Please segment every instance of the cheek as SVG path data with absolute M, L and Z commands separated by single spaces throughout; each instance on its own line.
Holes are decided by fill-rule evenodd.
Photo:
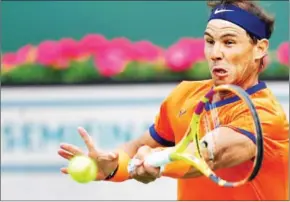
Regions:
M 252 55 L 250 54 L 241 54 L 241 52 L 238 52 L 233 51 L 229 52 L 227 58 L 227 62 L 230 64 L 231 68 L 231 72 L 234 74 L 243 74 L 247 72 L 249 69 L 249 72 L 251 72 L 251 68 L 247 68 L 247 67 L 252 65 L 253 61 L 252 59 Z
M 244 59 L 245 60 L 242 55 L 235 51 L 236 52 L 229 50 L 229 51 L 227 55 L 227 59 L 230 64 L 234 66 L 238 66 L 244 63 Z
M 247 68 L 243 68 L 245 67 L 240 65 L 236 68 L 236 74 L 237 76 L 241 76 L 245 74 L 245 69 Z
M 206 44 L 204 48 L 204 53 L 206 60 L 210 62 L 210 49 L 209 46 L 208 48 Z

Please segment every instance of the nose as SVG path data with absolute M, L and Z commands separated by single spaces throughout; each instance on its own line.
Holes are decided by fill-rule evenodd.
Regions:
M 219 43 L 215 43 L 212 48 L 211 57 L 211 58 L 213 61 L 217 61 L 222 60 L 223 56 L 222 49 L 220 48 L 222 48 L 220 44 Z

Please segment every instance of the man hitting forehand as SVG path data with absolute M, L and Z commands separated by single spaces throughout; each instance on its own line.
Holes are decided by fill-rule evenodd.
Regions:
M 80 128 L 79 132 L 89 149 L 89 156 L 96 160 L 99 168 L 97 180 L 105 180 L 117 182 L 121 182 L 132 178 L 143 183 L 149 183 L 162 176 L 176 178 L 178 182 L 178 200 L 289 200 L 288 169 L 289 137 L 289 124 L 285 114 L 280 104 L 265 83 L 259 80 L 259 74 L 264 68 L 263 61 L 269 46 L 269 40 L 273 31 L 274 20 L 252 1 L 240 0 L 224 0 L 220 1 L 209 1 L 209 5 L 212 9 L 204 34 L 205 45 L 204 50 L 211 73 L 212 79 L 201 81 L 185 81 L 180 83 L 167 97 L 163 102 L 152 126 L 140 137 L 127 143 L 111 153 L 103 152 L 93 146 L 93 142 L 84 129 Z M 174 163 L 166 166 L 161 174 L 159 168 L 154 168 L 143 164 L 144 158 L 159 147 L 172 147 L 181 140 L 190 121 L 190 115 L 183 114 L 181 119 L 176 120 L 176 114 L 183 110 L 189 112 L 193 111 L 199 99 L 214 86 L 222 84 L 234 84 L 240 86 L 248 92 L 258 111 L 262 127 L 264 139 L 264 158 L 262 167 L 257 177 L 252 181 L 240 187 L 234 188 L 219 187 L 203 176 L 197 175 L 195 169 L 183 164 Z M 255 144 L 251 141 L 252 132 L 247 115 L 241 109 L 235 100 L 220 96 L 219 106 L 225 113 L 220 115 L 220 119 L 227 120 L 228 128 L 218 136 L 223 140 L 217 146 L 214 155 L 221 154 L 233 158 L 219 158 L 213 162 L 218 169 L 219 174 L 228 176 L 230 179 L 244 172 L 248 162 L 254 157 L 248 154 L 249 149 L 242 149 L 238 145 L 246 144 L 253 148 Z M 67 160 L 76 155 L 85 153 L 74 145 L 62 144 L 59 154 Z M 132 157 L 139 159 L 139 163 L 130 174 L 127 170 L 128 162 Z M 228 165 L 236 165 L 235 169 L 228 169 Z M 234 153 L 239 153 L 239 158 L 234 158 Z M 67 173 L 67 169 L 62 167 L 62 172 Z M 218 150 L 223 147 L 223 151 Z

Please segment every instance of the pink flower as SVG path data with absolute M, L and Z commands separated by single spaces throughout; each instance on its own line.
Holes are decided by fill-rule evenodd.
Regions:
M 278 60 L 281 64 L 289 66 L 289 42 L 284 42 L 281 44 L 280 45 L 277 50 L 277 58 Z
M 71 38 L 64 38 L 59 41 L 59 45 L 61 50 L 61 53 L 62 57 L 72 60 L 73 59 L 78 59 L 76 58 L 81 57 L 81 51 L 79 43 L 75 40 Z
M 104 36 L 96 34 L 88 34 L 80 40 L 79 44 L 80 46 L 80 50 L 82 54 L 88 55 L 92 55 L 100 51 L 103 47 L 105 45 L 109 42 L 107 40 Z
M 128 60 L 133 60 L 135 56 L 135 54 L 136 54 L 134 50 L 133 45 L 130 40 L 124 37 L 118 37 L 120 38 L 115 38 L 111 40 L 110 45 L 110 46 L 120 49 L 122 49 Z
M 204 60 L 205 56 L 204 55 L 204 40 L 202 39 L 198 39 L 184 38 L 180 40 L 175 44 L 168 48 L 168 49 L 165 54 L 165 59 L 168 66 L 171 70 L 176 71 L 184 71 L 190 68 L 194 62 L 195 63 Z
M 22 47 L 18 50 L 16 54 L 17 56 L 17 62 L 18 64 L 33 63 L 35 61 L 36 57 L 36 49 L 33 45 L 27 44 L 29 45 L 26 45 Z
M 16 66 L 34 62 L 35 60 L 36 55 L 35 51 L 35 47 L 29 44 L 18 49 L 18 51 L 14 53 L 10 52 L 3 55 L 2 60 L 2 69 L 9 69 Z
M 192 60 L 194 61 L 192 62 L 199 62 L 204 60 L 205 58 L 204 50 L 205 42 L 203 38 L 183 38 L 185 39 L 181 39 L 180 42 L 181 44 L 184 43 L 188 44 L 191 48 L 191 52 L 193 56 Z
M 124 70 L 126 65 L 130 59 L 130 54 L 127 50 L 127 49 L 121 46 L 116 43 L 111 43 L 104 46 L 101 52 L 95 53 L 94 58 L 94 63 L 101 75 L 106 77 L 110 77 L 116 75 L 120 73 Z
M 69 62 L 68 58 L 63 57 L 61 47 L 59 43 L 55 41 L 47 40 L 48 41 L 43 41 L 43 42 L 39 44 L 37 51 L 37 59 L 36 59 L 39 64 L 46 66 L 52 66 L 58 68 L 64 68 L 68 67 L 69 63 Z
M 133 46 L 135 54 L 135 58 L 134 59 L 138 61 L 145 61 L 154 62 L 158 60 L 163 56 L 163 49 L 153 44 L 149 41 L 140 41 L 133 44 L 135 45 Z
M 18 62 L 17 61 L 17 55 L 16 53 L 8 52 L 10 53 L 6 53 L 2 56 L 1 61 L 2 59 L 1 65 L 2 63 L 1 68 L 2 69 L 5 71 L 10 69 L 16 66 L 17 66 Z
M 49 40 L 41 42 L 38 46 L 37 53 L 37 61 L 39 64 L 46 65 L 51 65 L 56 62 L 61 55 L 61 52 L 59 44 L 55 41 L 54 41 Z
M 58 60 L 54 62 L 51 66 L 52 66 L 57 69 L 65 69 L 69 67 L 70 62 L 67 58 L 61 57 L 62 58 L 58 58 Z

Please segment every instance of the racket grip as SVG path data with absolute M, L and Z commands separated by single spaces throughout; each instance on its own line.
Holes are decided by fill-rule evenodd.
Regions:
M 145 159 L 144 163 L 154 167 L 160 167 L 165 165 L 171 162 L 170 157 L 170 151 L 165 149 L 166 150 L 155 152 L 151 154 L 147 157 Z
M 171 162 L 170 157 L 170 151 L 165 149 L 166 150 L 155 152 L 151 154 L 147 157 L 145 159 L 144 163 L 145 163 L 151 166 L 156 167 L 161 167 Z M 137 160 L 133 158 L 129 163 L 127 168 L 129 173 L 135 170 L 136 166 L 135 167 L 136 161 Z

